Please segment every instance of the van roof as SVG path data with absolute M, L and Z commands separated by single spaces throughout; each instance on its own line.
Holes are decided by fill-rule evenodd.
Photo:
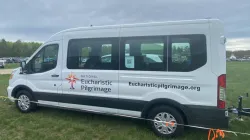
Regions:
M 49 40 L 57 36 L 59 36 L 64 33 L 68 32 L 79 31 L 88 30 L 105 29 L 113 28 L 128 27 L 136 27 L 141 26 L 139 27 L 146 26 L 153 26 L 170 25 L 187 24 L 202 24 L 210 22 L 220 22 L 220 20 L 218 19 L 196 19 L 194 20 L 184 20 L 170 21 L 152 22 L 135 23 L 125 24 L 116 24 L 112 25 L 94 26 L 90 26 L 71 28 L 58 32 L 51 36 Z

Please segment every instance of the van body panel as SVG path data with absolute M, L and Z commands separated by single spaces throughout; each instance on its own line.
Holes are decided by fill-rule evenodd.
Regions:
M 211 67 L 212 71 L 216 76 L 220 76 L 222 74 L 226 74 L 226 48 L 225 43 L 226 43 L 224 39 L 226 39 L 224 36 L 224 28 L 221 21 L 217 20 L 214 20 L 210 21 L 210 34 L 211 34 L 210 38 L 211 46 L 211 52 L 210 52 L 212 57 L 211 58 L 212 63 Z

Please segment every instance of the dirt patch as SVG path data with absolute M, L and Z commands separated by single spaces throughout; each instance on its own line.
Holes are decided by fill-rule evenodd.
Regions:
M 12 70 L 13 69 L 0 69 L 0 74 L 11 74 Z

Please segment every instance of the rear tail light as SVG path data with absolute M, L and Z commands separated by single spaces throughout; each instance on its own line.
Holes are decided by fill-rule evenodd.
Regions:
M 217 95 L 218 93 L 217 100 L 217 107 L 221 109 L 225 109 L 226 105 L 226 74 L 222 74 L 224 75 L 220 75 L 218 78 L 218 91 Z

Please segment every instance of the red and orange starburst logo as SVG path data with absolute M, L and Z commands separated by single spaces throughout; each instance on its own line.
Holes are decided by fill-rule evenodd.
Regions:
M 67 80 L 68 80 L 71 85 L 70 89 L 75 89 L 74 86 L 74 84 L 77 82 L 75 81 L 80 79 L 76 78 L 76 76 L 74 74 L 70 73 L 66 79 Z

